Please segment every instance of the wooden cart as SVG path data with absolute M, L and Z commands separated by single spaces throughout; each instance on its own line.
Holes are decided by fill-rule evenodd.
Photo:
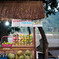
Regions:
M 30 50 L 32 55 L 33 55 L 33 59 L 36 59 L 36 42 L 35 42 L 35 27 L 33 28 L 33 42 L 32 42 L 33 43 L 32 46 L 29 45 L 28 47 L 27 45 L 25 46 L 25 45 L 21 46 L 19 45 L 19 46 L 14 46 L 13 47 L 11 46 L 11 47 L 0 47 L 0 52 L 3 52 L 3 51 L 7 53 L 11 53 L 11 52 L 14 52 L 16 54 L 17 51 L 19 50 L 22 50 L 23 52 L 27 50 Z M 15 51 L 15 52 L 14 52 Z
M 18 19 L 30 19 L 34 20 L 37 19 L 41 19 L 45 17 L 44 9 L 43 4 L 43 2 L 41 1 L 16 1 L 18 0 L 14 1 L 8 1 L 10 0 L 6 1 L 7 0 L 3 1 L 0 1 L 0 18 L 3 22 L 3 20 Z M 4 51 L 17 50 L 19 49 L 24 50 L 28 49 L 33 51 L 34 53 L 34 59 L 36 59 L 36 48 L 35 44 L 36 46 L 35 37 L 35 26 L 33 29 L 33 46 L 25 46 L 13 47 L 9 48 L 11 47 L 4 48 L 6 47 L 0 47 L 0 51 Z M 42 58 L 46 59 L 48 55 L 48 45 L 46 37 L 42 27 L 39 27 L 39 30 L 42 36 L 42 38 L 44 42 L 43 41 L 44 49 L 43 47 L 44 50 L 43 51 L 44 57 Z M 12 7 L 12 8 L 11 9 L 11 7 Z

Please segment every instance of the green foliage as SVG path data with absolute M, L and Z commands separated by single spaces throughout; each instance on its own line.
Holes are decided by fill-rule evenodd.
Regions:
M 55 15 L 57 9 L 59 12 L 59 10 L 58 6 L 57 8 L 58 4 L 57 0 L 43 0 L 43 2 L 45 6 L 44 5 L 46 15 L 48 18 L 48 15 L 54 14 Z M 51 9 L 50 10 L 48 9 L 49 7 L 49 5 Z M 56 7 L 56 11 L 55 9 Z

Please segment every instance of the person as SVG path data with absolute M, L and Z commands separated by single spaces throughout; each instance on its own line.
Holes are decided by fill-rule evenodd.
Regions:
M 43 51 L 43 39 L 42 38 L 39 40 L 40 44 L 37 48 L 38 52 L 40 49 L 42 53 Z

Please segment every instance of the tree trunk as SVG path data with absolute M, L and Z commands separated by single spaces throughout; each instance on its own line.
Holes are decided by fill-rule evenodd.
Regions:
M 48 43 L 44 32 L 42 27 L 38 27 L 39 30 L 41 34 L 43 41 L 43 55 L 44 53 L 43 59 L 47 59 L 48 57 Z

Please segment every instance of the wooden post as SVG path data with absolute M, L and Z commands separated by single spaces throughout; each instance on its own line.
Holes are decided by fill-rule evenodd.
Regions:
M 34 55 L 35 59 L 36 59 L 36 44 L 35 33 L 35 27 L 33 27 L 33 34 L 34 44 L 33 42 L 34 46 Z M 30 27 L 28 27 L 29 34 L 31 34 Z
M 35 55 L 34 53 L 35 59 L 36 59 L 36 45 L 35 34 L 35 27 L 33 27 L 33 33 L 34 45 L 35 53 L 34 51 Z
M 30 27 L 28 27 L 29 35 L 31 34 Z
M 44 32 L 42 27 L 38 27 L 39 30 L 41 34 L 43 41 L 43 55 L 44 53 L 43 59 L 47 59 L 48 57 L 48 43 Z

